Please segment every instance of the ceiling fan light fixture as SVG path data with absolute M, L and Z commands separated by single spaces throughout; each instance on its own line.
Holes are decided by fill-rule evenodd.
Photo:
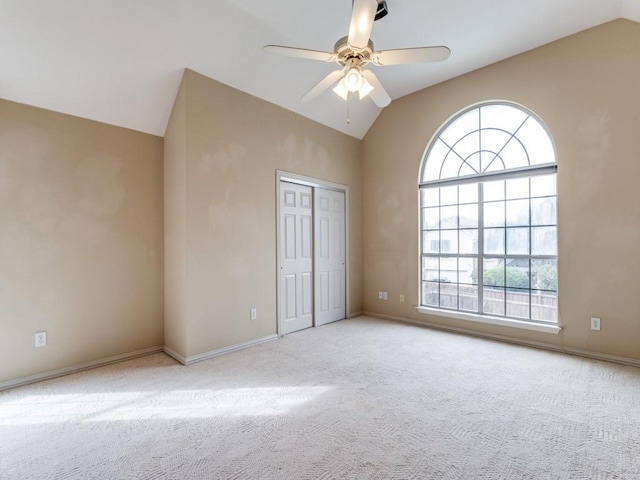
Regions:
M 333 91 L 346 101 L 350 92 L 358 92 L 360 99 L 369 96 L 377 107 L 384 108 L 391 103 L 391 98 L 371 68 L 365 68 L 370 64 L 379 67 L 390 65 L 415 64 L 443 61 L 450 57 L 450 49 L 445 46 L 417 47 L 375 51 L 371 36 L 371 32 L 375 21 L 380 20 L 388 13 L 387 0 L 352 0 L 351 18 L 348 35 L 339 39 L 335 44 L 332 52 L 326 52 L 293 47 L 270 45 L 264 47 L 265 51 L 288 56 L 327 62 L 335 62 L 341 67 L 329 73 L 301 98 L 304 102 L 314 99 L 333 86 Z
M 359 95 L 359 99 L 361 100 L 367 96 L 374 88 L 363 76 L 363 80 L 361 88 L 358 91 Z
M 344 100 L 346 101 L 348 97 L 349 92 L 345 85 L 345 81 L 343 77 L 338 84 L 333 88 L 333 91 Z
M 347 71 L 344 77 L 344 84 L 346 88 L 349 92 L 354 92 L 359 91 L 363 84 L 363 77 L 359 67 L 355 66 L 351 66 Z

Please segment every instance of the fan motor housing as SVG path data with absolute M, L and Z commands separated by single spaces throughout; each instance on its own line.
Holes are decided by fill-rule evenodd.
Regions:
M 355 49 L 349 45 L 347 36 L 340 38 L 335 44 L 334 49 L 337 55 L 336 62 L 345 67 L 349 60 L 356 59 L 359 65 L 364 65 L 371 62 L 371 57 L 374 50 L 374 45 L 372 40 L 369 40 L 367 47 L 360 49 Z

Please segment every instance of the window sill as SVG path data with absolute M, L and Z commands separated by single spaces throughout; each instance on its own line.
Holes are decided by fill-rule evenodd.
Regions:
M 492 325 L 504 326 L 535 331 L 544 333 L 557 334 L 563 329 L 560 326 L 552 324 L 546 324 L 508 318 L 480 315 L 455 311 L 451 311 L 420 306 L 415 308 L 419 313 L 468 321 Z

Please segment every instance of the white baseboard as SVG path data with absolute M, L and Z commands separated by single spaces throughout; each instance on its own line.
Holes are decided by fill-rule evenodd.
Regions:
M 363 315 L 363 312 L 361 311 L 357 311 L 359 312 L 354 312 L 349 314 L 346 318 L 349 319 L 355 318 Z
M 168 347 L 157 346 L 111 357 L 42 373 L 10 380 L 4 382 L 0 382 L 0 391 L 52 379 L 71 374 L 91 369 L 105 366 L 149 355 L 154 353 L 163 352 L 170 356 L 179 362 L 184 365 L 188 365 L 211 358 L 222 355 L 270 341 L 278 339 L 278 336 L 274 334 L 216 350 L 188 357 L 183 356 Z
M 246 348 L 264 343 L 278 339 L 277 334 L 267 336 L 215 350 L 187 357 L 180 354 L 165 346 L 164 348 L 164 352 L 179 362 L 184 365 L 188 365 L 233 352 Z
M 559 353 L 563 353 L 598 360 L 606 361 L 619 364 L 636 367 L 640 367 L 640 359 L 619 356 L 590 351 L 576 348 L 542 342 L 533 341 L 506 336 L 494 334 L 479 332 L 473 330 L 431 323 L 426 321 L 422 322 L 399 317 L 364 311 L 362 315 L 385 320 L 389 320 L 418 326 L 483 338 L 519 345 L 547 350 Z
M 166 346 L 164 346 L 163 349 L 164 353 L 168 355 L 183 365 L 186 365 L 186 361 L 187 361 L 185 357 Z
M 30 384 L 63 376 L 91 369 L 105 366 L 145 356 L 163 351 L 163 346 L 157 346 L 111 357 L 59 369 L 6 381 L 0 383 L 0 391 Z

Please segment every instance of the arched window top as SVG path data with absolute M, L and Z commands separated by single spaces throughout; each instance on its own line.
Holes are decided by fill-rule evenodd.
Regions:
M 421 169 L 421 183 L 429 183 L 459 177 L 471 177 L 491 173 L 525 169 L 545 165 L 552 165 L 556 163 L 555 150 L 550 136 L 545 127 L 535 114 L 520 105 L 506 102 L 491 102 L 471 107 L 458 114 L 445 124 L 433 138 L 425 153 Z

